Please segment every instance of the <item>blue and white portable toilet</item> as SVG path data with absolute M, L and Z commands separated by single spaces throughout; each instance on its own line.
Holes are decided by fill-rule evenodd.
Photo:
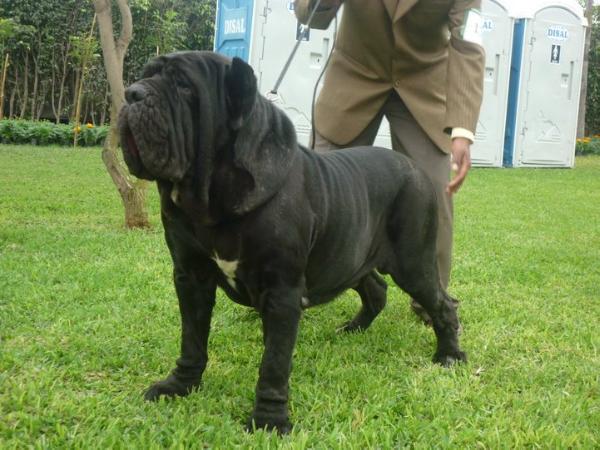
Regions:
M 502 167 L 503 163 L 504 138 L 508 98 L 511 60 L 516 0 L 482 0 L 482 39 L 486 54 L 484 82 L 484 94 L 471 157 L 474 166 Z
M 217 6 L 217 15 L 215 25 L 214 51 L 233 57 L 236 56 L 248 61 L 250 50 L 250 45 L 252 38 L 252 30 L 254 11 L 254 0 L 219 0 Z
M 574 163 L 575 146 L 582 73 L 586 22 L 583 9 L 576 0 L 530 0 L 522 2 L 518 15 L 521 19 L 515 27 L 515 44 L 513 52 L 513 66 L 514 78 L 511 82 L 511 89 L 505 146 L 504 165 L 518 167 L 572 167 Z

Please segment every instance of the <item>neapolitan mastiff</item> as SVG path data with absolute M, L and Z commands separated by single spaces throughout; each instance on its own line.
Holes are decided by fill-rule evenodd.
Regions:
M 318 154 L 298 145 L 291 120 L 257 92 L 256 79 L 250 66 L 236 58 L 232 60 L 210 52 L 182 52 L 159 57 L 146 66 L 142 79 L 125 90 L 127 103 L 120 113 L 120 130 L 125 162 L 135 176 L 157 182 L 166 241 L 174 263 L 174 279 L 181 315 L 181 355 L 169 377 L 151 386 L 144 397 L 151 401 L 163 396 L 187 395 L 199 386 L 207 361 L 207 342 L 217 286 L 235 302 L 257 309 L 263 322 L 264 350 L 257 384 L 255 405 L 247 426 L 287 432 L 292 428 L 288 415 L 288 381 L 292 364 L 292 356 L 302 309 L 330 301 L 349 287 L 357 291 L 363 304 L 355 318 L 344 325 L 344 330 L 365 330 L 386 304 L 386 284 L 377 273 L 390 274 L 395 283 L 423 306 L 432 319 L 438 345 L 433 360 L 445 366 L 466 359 L 459 347 L 457 333 L 459 323 L 453 302 L 440 285 L 436 262 L 436 198 L 428 178 L 405 157 L 389 150 L 367 147 Z

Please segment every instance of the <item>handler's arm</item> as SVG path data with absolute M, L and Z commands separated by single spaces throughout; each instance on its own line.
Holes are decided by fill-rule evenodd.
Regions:
M 327 29 L 329 25 L 335 16 L 343 0 L 321 0 L 321 2 L 311 21 L 310 27 L 317 29 Z M 310 16 L 312 10 L 317 0 L 296 0 L 295 5 L 295 14 L 300 22 L 306 25 Z
M 461 186 L 471 165 L 470 152 L 470 145 L 473 141 L 480 110 L 483 93 L 483 81 L 485 62 L 485 55 L 481 41 L 482 31 L 481 0 L 456 0 L 449 13 L 450 39 L 447 78 L 447 104 L 445 124 L 445 131 L 452 134 L 452 152 L 456 173 L 448 188 L 449 193 L 455 193 Z

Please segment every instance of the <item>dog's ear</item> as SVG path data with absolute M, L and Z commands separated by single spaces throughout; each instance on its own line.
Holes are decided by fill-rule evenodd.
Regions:
M 224 78 L 226 94 L 228 130 L 233 132 L 230 136 L 233 145 L 230 152 L 219 152 L 223 159 L 229 157 L 229 173 L 224 172 L 215 178 L 211 199 L 218 196 L 223 212 L 239 216 L 255 209 L 276 194 L 288 178 L 298 147 L 294 125 L 284 112 L 277 108 L 258 93 L 256 79 L 250 67 L 240 59 L 234 58 L 231 64 L 227 66 Z
M 230 120 L 230 125 L 232 129 L 236 130 L 242 127 L 252 110 L 256 101 L 257 93 L 257 82 L 252 67 L 239 58 L 234 56 L 231 64 L 227 69 L 225 80 L 227 106 Z

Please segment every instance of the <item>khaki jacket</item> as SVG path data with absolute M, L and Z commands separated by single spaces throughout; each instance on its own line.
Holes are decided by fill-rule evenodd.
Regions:
M 474 23 L 482 0 L 346 0 L 335 46 L 315 109 L 315 121 L 318 132 L 333 143 L 343 145 L 353 141 L 377 114 L 392 90 L 396 90 L 417 121 L 439 148 L 446 152 L 450 150 L 450 131 L 455 128 L 462 128 L 475 132 L 482 99 L 485 57 L 483 49 L 473 38 L 472 28 L 465 25 Z M 326 29 L 338 11 L 335 7 L 316 12 L 311 23 L 311 28 Z M 301 22 L 307 23 L 314 0 L 296 0 L 296 15 Z

